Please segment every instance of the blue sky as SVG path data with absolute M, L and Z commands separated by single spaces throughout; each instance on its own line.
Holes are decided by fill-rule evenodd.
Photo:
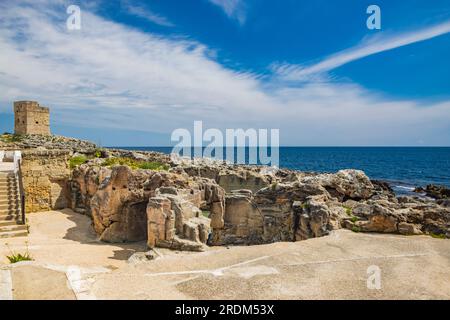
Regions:
M 52 109 L 52 131 L 58 134 L 88 139 L 103 145 L 170 145 L 170 133 L 177 128 L 192 128 L 194 120 L 202 120 L 205 128 L 280 128 L 280 144 L 285 145 L 406 145 L 410 146 L 450 145 L 450 1 L 314 1 L 222 0 L 86 1 L 78 2 L 39 0 L 31 1 L 0 2 L 0 131 L 11 131 L 12 121 L 11 109 L 13 100 L 36 100 Z M 65 27 L 68 4 L 78 4 L 81 9 L 81 30 L 71 31 Z M 381 30 L 370 30 L 366 27 L 367 7 L 376 3 L 381 9 Z

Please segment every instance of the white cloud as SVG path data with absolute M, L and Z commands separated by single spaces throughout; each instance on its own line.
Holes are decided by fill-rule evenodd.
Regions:
M 259 76 L 248 72 L 238 72 L 226 68 L 213 59 L 209 49 L 198 42 L 180 39 L 168 39 L 148 33 L 144 33 L 110 21 L 82 9 L 81 31 L 68 31 L 65 27 L 65 8 L 58 6 L 46 6 L 42 0 L 36 8 L 32 2 L 25 6 L 0 3 L 0 111 L 10 111 L 14 100 L 36 100 L 52 108 L 52 119 L 62 124 L 82 127 L 115 128 L 119 131 L 129 129 L 150 132 L 169 133 L 177 127 L 192 128 L 193 120 L 203 120 L 205 127 L 228 128 L 280 128 L 281 144 L 288 145 L 413 145 L 420 140 L 429 145 L 449 145 L 450 102 L 430 103 L 426 108 L 414 100 L 392 101 L 382 96 L 376 95 L 354 84 L 342 84 L 312 81 L 296 88 L 289 88 L 261 81 Z
M 371 55 L 390 50 L 443 35 L 450 32 L 450 21 L 448 21 L 437 25 L 408 33 L 401 34 L 387 37 L 377 37 L 367 40 L 356 46 L 332 55 L 317 63 L 310 65 L 305 65 L 275 64 L 274 69 L 281 77 L 287 80 L 300 80 L 307 79 L 336 68 L 348 63 Z
M 243 0 L 209 0 L 211 3 L 221 8 L 228 17 L 236 20 L 242 25 L 244 24 L 246 19 L 245 6 Z
M 125 1 L 121 1 L 121 4 L 124 9 L 130 14 L 147 20 L 151 22 L 162 26 L 169 27 L 174 27 L 175 25 L 165 17 L 160 15 L 160 14 L 155 13 L 149 9 L 138 5 L 132 4 L 130 1 L 126 0 Z

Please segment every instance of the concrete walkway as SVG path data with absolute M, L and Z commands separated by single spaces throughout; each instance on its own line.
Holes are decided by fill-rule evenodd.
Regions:
M 450 240 L 435 239 L 427 236 L 402 236 L 354 233 L 347 230 L 340 230 L 330 236 L 292 243 L 278 243 L 266 245 L 239 247 L 216 247 L 202 253 L 190 253 L 161 250 L 163 257 L 153 261 L 130 263 L 126 261 L 133 253 L 146 250 L 144 242 L 132 244 L 106 244 L 98 241 L 90 225 L 90 219 L 69 210 L 30 214 L 29 250 L 35 261 L 9 265 L 4 258 L 0 267 L 0 299 L 217 299 L 450 299 Z M 19 252 L 26 250 L 24 240 L 10 238 L 9 247 Z M 9 252 L 3 239 L 0 243 L 0 260 Z

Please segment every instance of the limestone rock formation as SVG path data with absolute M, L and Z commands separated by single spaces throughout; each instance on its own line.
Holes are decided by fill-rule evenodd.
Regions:
M 95 144 L 87 141 L 55 135 L 46 135 L 26 134 L 24 135 L 14 135 L 16 136 L 8 135 L 2 136 L 0 140 L 0 147 L 3 149 L 18 150 L 33 149 L 40 148 L 44 150 L 62 150 L 81 153 L 82 154 L 93 154 L 97 148 Z
M 100 166 L 95 159 L 77 167 L 73 172 L 73 177 L 70 184 L 72 207 L 75 211 L 87 214 L 92 217 L 94 228 L 101 240 L 111 242 L 135 241 L 146 240 L 150 247 L 158 246 L 181 250 L 188 250 L 199 251 L 203 249 L 210 235 L 210 218 L 204 216 L 205 211 L 211 217 L 216 225 L 220 225 L 220 220 L 223 216 L 225 201 L 223 189 L 210 179 L 198 177 L 191 177 L 183 173 L 148 170 L 133 170 L 126 166 L 117 165 L 110 168 Z

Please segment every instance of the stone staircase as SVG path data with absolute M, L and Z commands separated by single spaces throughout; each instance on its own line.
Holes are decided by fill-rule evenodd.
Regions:
M 20 237 L 28 235 L 27 225 L 22 223 L 21 212 L 21 203 L 19 193 L 19 188 L 17 179 L 12 171 L 0 171 L 0 238 Z

